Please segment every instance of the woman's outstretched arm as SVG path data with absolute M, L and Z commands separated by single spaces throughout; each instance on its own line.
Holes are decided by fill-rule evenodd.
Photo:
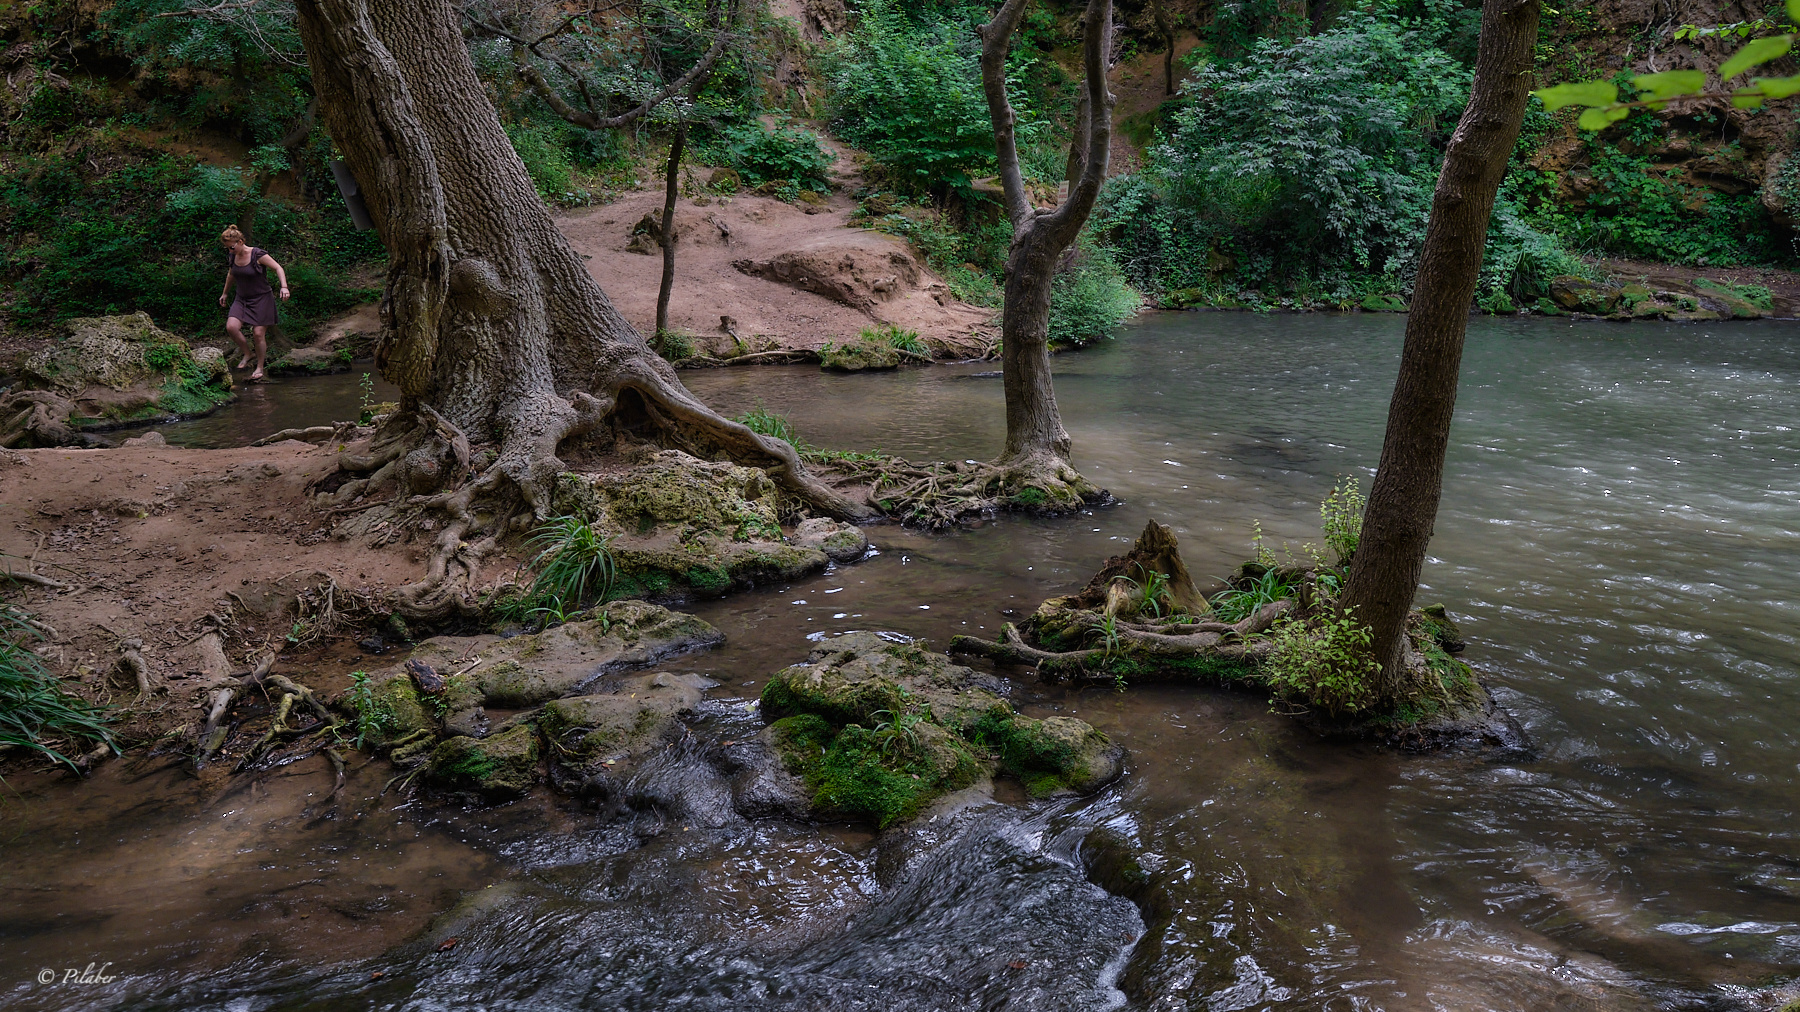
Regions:
M 228 268 L 225 274 L 224 288 L 218 302 L 222 308 L 229 305 L 228 299 L 233 283 L 233 276 L 231 270 Z
M 279 296 L 284 299 L 288 298 L 289 291 L 284 268 L 271 256 L 265 253 L 259 261 L 262 265 L 275 271 L 279 280 Z

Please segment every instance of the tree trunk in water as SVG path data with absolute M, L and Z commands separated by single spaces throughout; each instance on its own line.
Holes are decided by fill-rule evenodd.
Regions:
M 1383 446 L 1341 606 L 1372 631 L 1370 650 L 1381 666 L 1377 697 L 1390 707 L 1404 696 L 1402 654 L 1406 620 L 1415 594 L 1441 498 L 1442 474 L 1458 385 L 1461 355 L 1493 204 L 1521 126 L 1532 83 L 1533 52 L 1540 12 L 1539 0 L 1485 0 L 1471 101 L 1446 148 L 1409 313 L 1403 351 Z
M 678 122 L 669 155 L 666 177 L 666 186 L 661 233 L 661 245 L 663 256 L 663 266 L 657 302 L 655 322 L 656 334 L 661 335 L 667 331 L 667 314 L 675 268 L 677 237 L 674 222 L 675 207 L 678 195 L 678 174 L 687 131 L 687 122 L 683 119 Z
M 1015 132 L 1016 116 L 1006 92 L 1005 67 L 1008 48 L 1029 0 L 1007 0 L 990 23 L 981 27 L 983 84 L 996 136 L 1000 179 L 1013 236 L 1007 261 L 1002 330 L 1002 355 L 1007 421 L 1006 445 L 999 464 L 1015 477 L 1007 483 L 1048 492 L 1052 505 L 1072 505 L 1104 494 L 1067 465 L 1072 442 L 1061 422 L 1053 391 L 1047 341 L 1052 282 L 1058 258 L 1074 242 L 1096 201 L 1107 167 L 1113 97 L 1105 87 L 1112 18 L 1111 0 L 1088 0 L 1084 18 L 1085 89 L 1070 158 L 1071 185 L 1068 199 L 1052 211 L 1032 208 L 1021 175 Z
M 437 496 L 419 503 L 449 512 L 426 583 L 442 584 L 444 557 L 465 549 L 459 539 L 506 523 L 519 499 L 538 517 L 545 517 L 561 463 L 556 454 L 561 441 L 595 430 L 625 405 L 635 420 L 647 417 L 663 437 L 710 455 L 717 451 L 760 467 L 816 509 L 846 517 L 868 513 L 808 475 L 791 448 L 721 418 L 694 398 L 611 303 L 555 226 L 498 120 L 466 52 L 457 9 L 443 0 L 298 0 L 297 18 L 325 123 L 364 192 L 369 212 L 390 256 L 376 355 L 378 369 L 401 390 L 401 410 L 383 431 L 403 489 Z M 496 462 L 458 491 L 471 443 L 492 445 Z M 494 500 L 478 512 L 475 497 Z

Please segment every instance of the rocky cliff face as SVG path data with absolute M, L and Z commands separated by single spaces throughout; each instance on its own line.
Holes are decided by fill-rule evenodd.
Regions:
M 1755 110 L 1733 109 L 1721 103 L 1678 101 L 1651 116 L 1662 126 L 1659 130 L 1630 129 L 1628 121 L 1603 133 L 1601 139 L 1615 144 L 1621 153 L 1646 160 L 1646 172 L 1695 188 L 1699 200 L 1708 192 L 1738 197 L 1756 194 L 1780 224 L 1795 227 L 1794 206 L 1800 202 L 1800 162 L 1789 158 L 1796 142 L 1796 116 L 1800 99 L 1788 98 Z M 1755 26 L 1766 13 L 1763 5 L 1712 0 L 1598 0 L 1590 5 L 1567 8 L 1553 15 L 1547 11 L 1539 51 L 1539 80 L 1543 84 L 1698 68 L 1709 75 L 1709 89 L 1718 90 L 1717 68 L 1747 39 L 1737 35 L 1713 35 L 1700 39 L 1674 39 L 1674 31 L 1685 24 L 1706 27 L 1741 23 L 1750 26 L 1751 37 L 1777 33 L 1777 25 Z M 1571 121 L 1550 133 L 1527 164 L 1537 169 L 1559 174 L 1555 199 L 1579 209 L 1607 184 L 1592 171 L 1592 147 Z M 1790 56 L 1766 65 L 1751 76 L 1785 76 L 1800 69 Z

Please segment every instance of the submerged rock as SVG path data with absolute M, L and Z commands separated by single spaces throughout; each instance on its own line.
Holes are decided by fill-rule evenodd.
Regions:
M 191 348 L 186 341 L 157 327 L 146 313 L 73 319 L 66 322 L 67 334 L 62 340 L 29 356 L 19 367 L 20 385 L 0 399 L 0 445 L 23 447 L 86 444 L 80 429 L 108 427 L 152 419 L 205 414 L 234 398 L 231 375 L 225 356 L 215 348 Z
M 704 690 L 718 683 L 697 674 L 653 673 L 604 679 L 593 693 L 552 700 L 545 704 L 536 721 L 552 751 L 558 782 L 578 787 L 585 793 L 609 796 L 617 793 L 618 779 L 669 739 L 683 717 L 700 702 Z
M 867 819 L 884 827 L 915 816 L 941 796 L 967 788 L 996 773 L 1017 777 L 1033 796 L 1096 790 L 1120 774 L 1124 751 L 1086 723 L 1062 716 L 1041 720 L 1019 715 L 1001 695 L 1005 684 L 905 641 L 858 631 L 823 641 L 804 662 L 776 673 L 762 691 L 762 713 L 769 725 L 760 739 L 765 752 L 746 755 L 736 793 L 763 807 L 785 811 L 797 807 L 788 795 L 796 784 L 804 784 L 809 812 L 816 817 Z M 789 780 L 756 763 L 759 755 L 778 756 Z

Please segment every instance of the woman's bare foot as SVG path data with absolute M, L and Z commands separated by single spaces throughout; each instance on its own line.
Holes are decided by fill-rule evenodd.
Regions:
M 263 371 L 260 367 L 252 372 L 248 378 L 250 382 L 260 382 L 265 379 Z
M 239 371 L 249 367 L 251 362 L 251 357 L 249 353 L 245 353 L 238 363 L 236 367 Z

